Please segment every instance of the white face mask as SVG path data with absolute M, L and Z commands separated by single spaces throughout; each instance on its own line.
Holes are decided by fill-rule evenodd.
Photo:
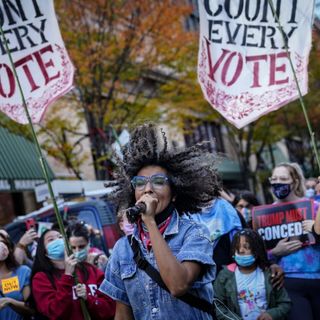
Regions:
M 0 242 L 0 261 L 5 261 L 7 258 L 9 254 L 9 250 L 7 246 L 2 242 Z

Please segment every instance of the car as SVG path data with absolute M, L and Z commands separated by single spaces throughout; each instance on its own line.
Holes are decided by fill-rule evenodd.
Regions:
M 57 204 L 58 206 L 59 212 L 64 221 L 82 221 L 89 226 L 91 230 L 95 231 L 99 230 L 101 232 L 91 232 L 91 245 L 102 250 L 109 256 L 116 241 L 119 239 L 120 235 L 117 224 L 116 215 L 112 204 L 104 200 L 90 200 L 92 201 L 72 202 L 61 202 Z M 33 227 L 37 229 L 47 223 L 52 224 L 58 223 L 54 211 L 53 205 L 48 205 L 38 210 L 30 213 L 26 215 L 17 217 L 13 222 L 4 227 L 9 234 L 14 243 L 17 243 L 21 237 L 29 228 Z

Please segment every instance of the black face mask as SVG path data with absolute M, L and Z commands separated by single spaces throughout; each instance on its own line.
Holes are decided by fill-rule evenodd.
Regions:
M 158 225 L 165 221 L 172 213 L 174 209 L 174 206 L 172 202 L 170 202 L 168 206 L 160 213 L 155 216 L 155 220 L 157 225 Z
M 286 184 L 278 183 L 276 184 L 272 184 L 272 190 L 274 195 L 279 199 L 283 199 L 287 197 L 290 194 L 291 190 L 291 184 Z

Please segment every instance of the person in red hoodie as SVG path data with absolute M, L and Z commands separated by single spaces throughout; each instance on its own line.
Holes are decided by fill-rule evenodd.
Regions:
M 42 235 L 39 240 L 31 277 L 33 301 L 38 312 L 52 320 L 56 319 L 79 320 L 84 319 L 81 307 L 80 299 L 84 300 L 91 318 L 96 319 L 112 319 L 115 313 L 115 304 L 113 300 L 99 291 L 98 288 L 104 278 L 104 274 L 94 266 L 84 262 L 79 262 L 75 255 L 65 256 L 65 250 L 63 238 L 59 231 L 53 230 L 46 230 Z M 75 271 L 79 282 L 76 286 L 74 276 Z

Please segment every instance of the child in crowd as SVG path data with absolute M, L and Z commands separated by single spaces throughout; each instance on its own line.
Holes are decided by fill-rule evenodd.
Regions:
M 127 236 L 132 234 L 134 229 L 134 225 L 128 221 L 127 215 L 125 210 L 120 210 L 117 216 L 117 223 L 119 228 L 119 232 L 121 235 L 122 236 Z
M 235 262 L 222 270 L 214 283 L 215 293 L 217 299 L 217 305 L 216 312 L 218 319 L 234 319 L 255 320 L 283 320 L 289 312 L 291 303 L 288 294 L 284 288 L 278 289 L 273 288 L 271 282 L 271 274 L 268 268 L 269 265 L 266 252 L 263 241 L 258 233 L 250 229 L 245 229 L 238 232 L 234 237 L 232 243 L 232 252 Z M 220 305 L 221 301 L 225 306 Z

